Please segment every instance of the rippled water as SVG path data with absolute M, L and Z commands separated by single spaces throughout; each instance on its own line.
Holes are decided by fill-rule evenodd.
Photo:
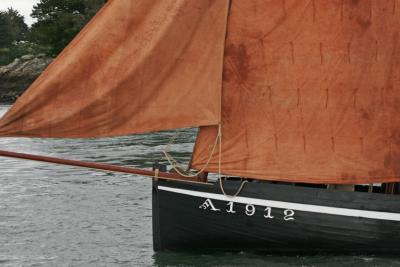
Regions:
M 151 182 L 149 178 L 120 174 L 100 172 L 85 169 L 53 165 L 28 161 L 0 158 L 0 266 L 7 266 L 400 266 L 400 258 L 392 257 L 318 255 L 314 256 L 275 256 L 263 254 L 239 253 L 198 254 L 182 253 L 154 253 L 152 249 L 151 206 Z M 0 138 L 0 149 L 66 158 L 146 168 L 150 168 L 154 161 L 161 158 L 161 151 L 176 132 L 165 132 L 146 135 L 112 138 L 81 140 L 51 140 Z M 188 161 L 197 131 L 191 129 L 183 131 L 177 140 L 177 144 L 171 146 L 175 156 L 182 162 Z M 7 110 L 8 106 L 0 105 L 0 116 Z

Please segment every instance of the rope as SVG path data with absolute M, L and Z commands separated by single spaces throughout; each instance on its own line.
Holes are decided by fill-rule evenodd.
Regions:
M 169 151 L 170 150 L 170 146 L 175 143 L 176 139 L 179 137 L 181 132 L 178 130 L 177 129 L 175 135 L 171 137 L 165 149 L 165 151 Z
M 222 133 L 221 124 L 219 127 L 219 133 L 220 131 L 219 138 L 219 151 L 218 166 L 219 184 L 221 190 L 224 195 L 228 197 L 237 197 L 243 189 L 245 184 L 247 183 L 247 180 L 242 180 L 242 182 L 240 186 L 234 195 L 231 195 L 227 194 L 223 186 L 222 171 Z
M 180 135 L 178 131 L 171 139 L 167 145 L 166 149 L 162 151 L 165 157 L 174 170 L 180 175 L 187 178 L 193 178 L 204 172 L 209 165 L 213 157 L 215 150 L 218 144 L 218 170 L 219 184 L 221 191 L 225 196 L 230 197 L 235 197 L 239 195 L 247 182 L 247 180 L 243 180 L 240 186 L 234 195 L 227 194 L 223 186 L 222 169 L 222 127 L 219 123 L 218 132 L 214 144 L 210 152 L 210 156 L 204 166 L 197 172 L 193 174 L 187 174 L 182 172 L 181 169 L 183 169 L 173 157 L 168 153 L 170 146 L 177 138 Z
M 221 125 L 219 125 L 219 128 L 218 133 L 213 146 L 211 150 L 210 155 L 207 161 L 204 166 L 200 170 L 193 174 L 187 174 L 182 172 L 181 169 L 185 169 L 181 167 L 180 167 L 176 160 L 170 155 L 167 151 L 172 143 L 177 137 L 178 133 L 172 138 L 171 139 L 166 149 L 162 151 L 165 157 L 174 170 L 180 175 L 187 178 L 192 178 L 196 177 L 200 174 L 203 173 L 208 166 L 212 159 L 216 148 L 218 143 L 221 143 Z M 219 155 L 219 169 L 221 164 L 220 161 L 221 155 Z M 221 144 L 219 145 L 220 149 L 219 154 L 221 154 Z
M 226 193 L 223 187 L 222 176 L 221 178 L 220 176 L 219 181 L 220 188 L 222 192 L 225 196 L 233 198 L 238 196 L 243 189 L 245 184 L 247 183 L 247 180 L 242 180 L 242 182 L 236 193 L 234 195 L 230 195 Z

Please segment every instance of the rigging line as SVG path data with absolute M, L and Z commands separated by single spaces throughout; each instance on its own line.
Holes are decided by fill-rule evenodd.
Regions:
M 242 182 L 240 186 L 234 195 L 231 195 L 227 194 L 223 186 L 222 171 L 222 126 L 220 123 L 219 128 L 219 132 L 218 136 L 219 140 L 219 147 L 218 164 L 218 168 L 219 184 L 221 191 L 224 195 L 224 196 L 232 198 L 236 197 L 240 194 L 244 187 L 247 182 L 247 180 L 242 180 Z
M 232 198 L 236 197 L 240 194 L 243 189 L 245 185 L 248 181 L 242 179 L 241 185 L 240 186 L 234 195 L 231 195 L 227 194 L 223 187 L 222 176 L 221 178 L 220 176 L 219 181 L 220 188 L 223 194 L 228 197 Z
M 171 137 L 166 147 L 163 151 L 164 155 L 167 159 L 168 161 L 168 157 L 169 157 L 171 161 L 170 164 L 171 165 L 175 166 L 183 170 L 184 169 L 183 166 L 178 163 L 169 153 L 171 145 L 175 143 L 179 136 L 180 136 L 181 132 L 180 130 L 176 130 L 176 131 L 175 135 Z M 168 156 L 164 154 L 167 153 L 168 155 Z
M 179 137 L 181 132 L 178 130 L 177 129 L 175 135 L 171 137 L 165 149 L 166 151 L 170 151 L 170 146 L 176 142 L 176 138 L 177 140 L 178 138 Z
M 164 150 L 162 151 L 165 157 L 174 170 L 180 175 L 187 178 L 193 178 L 204 172 L 205 170 L 209 165 L 213 157 L 216 148 L 218 143 L 220 143 L 221 139 L 221 125 L 219 125 L 219 128 L 218 133 L 212 148 L 210 152 L 210 156 L 205 164 L 200 170 L 195 173 L 191 174 L 185 174 L 180 170 L 184 168 L 181 168 L 176 160 L 170 155 L 168 151 Z

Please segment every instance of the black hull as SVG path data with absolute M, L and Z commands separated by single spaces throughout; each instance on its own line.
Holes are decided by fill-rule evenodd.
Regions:
M 272 252 L 315 253 L 315 252 L 392 254 L 400 252 L 400 196 L 355 192 L 332 191 L 321 189 L 264 183 L 247 183 L 238 198 L 225 197 L 217 184 L 207 185 L 180 182 L 154 181 L 153 186 L 153 230 L 155 251 L 166 250 L 262 250 Z M 241 183 L 235 181 L 225 181 L 224 186 L 228 192 L 235 192 Z

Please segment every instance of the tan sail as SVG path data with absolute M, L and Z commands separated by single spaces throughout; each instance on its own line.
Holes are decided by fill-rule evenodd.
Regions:
M 226 174 L 269 180 L 296 182 L 346 184 L 400 181 L 400 9 L 393 0 L 284 0 L 280 1 L 274 0 L 233 0 L 229 17 L 224 66 L 222 113 L 222 150 L 221 171 Z M 202 127 L 195 149 L 192 166 L 198 169 L 202 168 L 209 158 L 210 148 L 214 142 L 217 131 L 217 127 Z M 211 172 L 219 172 L 217 151 L 207 169 Z
M 208 1 L 187 1 L 183 0 L 167 1 L 149 0 L 143 1 L 115 0 L 109 2 L 17 102 L 0 122 L 0 136 L 45 137 L 96 137 L 121 135 L 194 126 L 214 125 L 220 123 L 222 66 L 228 4 L 228 0 Z

